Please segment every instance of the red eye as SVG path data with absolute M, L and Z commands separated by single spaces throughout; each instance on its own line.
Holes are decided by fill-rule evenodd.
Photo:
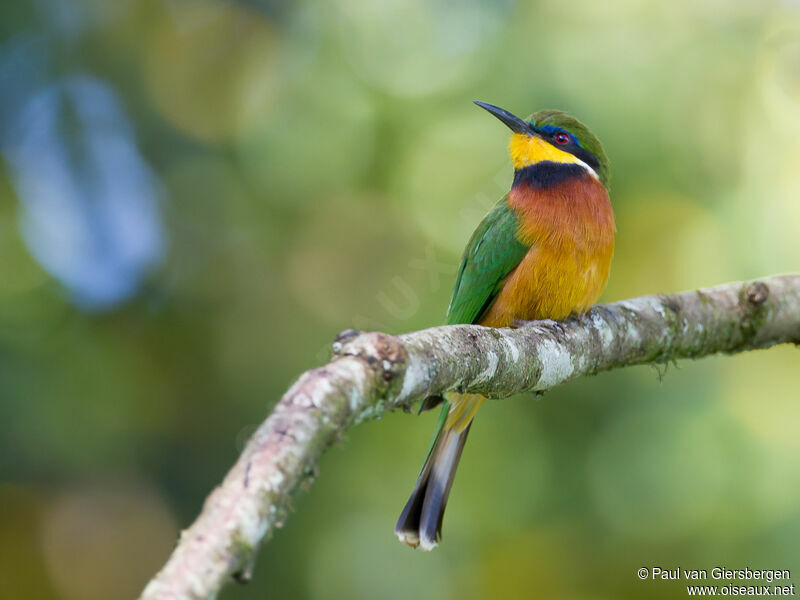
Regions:
M 555 135 L 554 139 L 558 144 L 563 145 L 567 144 L 570 140 L 570 136 L 566 133 L 562 132 L 560 132 Z

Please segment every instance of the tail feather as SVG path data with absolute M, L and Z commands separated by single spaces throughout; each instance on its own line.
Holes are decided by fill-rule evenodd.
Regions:
M 432 459 L 434 452 L 432 451 L 427 458 L 410 497 L 402 511 L 395 528 L 395 533 L 401 542 L 412 547 L 417 547 L 420 543 L 419 529 L 423 505 L 432 464 Z
M 424 550 L 430 550 L 436 547 L 441 536 L 442 522 L 446 505 L 455 474 L 471 424 L 470 422 L 465 428 L 445 428 L 441 429 L 428 456 L 412 493 L 402 512 L 395 528 L 395 533 L 402 542 L 413 547 L 419 546 Z

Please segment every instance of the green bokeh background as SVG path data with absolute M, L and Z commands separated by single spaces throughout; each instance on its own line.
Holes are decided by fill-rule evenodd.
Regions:
M 461 249 L 485 210 L 509 187 L 508 131 L 470 101 L 481 99 L 523 114 L 551 106 L 576 114 L 602 139 L 612 163 L 612 199 L 618 219 L 618 243 L 605 301 L 799 270 L 800 257 L 800 3 L 793 0 L 618 1 L 356 0 L 313 1 L 79 0 L 61 2 L 89 24 L 68 35 L 48 25 L 53 2 L 12 0 L 0 6 L 2 40 L 35 29 L 59 48 L 55 69 L 60 74 L 90 73 L 115 88 L 134 127 L 138 147 L 163 184 L 162 216 L 169 243 L 165 260 L 135 297 L 109 311 L 81 310 L 29 254 L 18 228 L 19 202 L 6 167 L 0 171 L 0 592 L 6 598 L 86 600 L 134 597 L 162 563 L 251 433 L 297 374 L 324 361 L 334 334 L 348 327 L 404 332 L 441 323 Z M 739 356 L 687 361 L 661 372 L 642 366 L 577 381 L 544 395 L 488 403 L 475 422 L 449 504 L 442 546 L 433 553 L 414 552 L 398 544 L 391 531 L 416 475 L 436 417 L 396 414 L 359 426 L 323 457 L 312 493 L 297 495 L 289 521 L 260 553 L 252 584 L 226 588 L 222 599 L 556 598 L 561 599 L 681 598 L 681 584 L 638 580 L 640 566 L 800 569 L 800 353 L 785 347 Z

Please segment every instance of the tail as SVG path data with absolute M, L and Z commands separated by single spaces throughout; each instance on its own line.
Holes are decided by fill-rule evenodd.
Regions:
M 468 435 L 475 412 L 483 401 L 484 397 L 470 394 L 450 398 L 443 408 L 432 444 L 413 491 L 398 520 L 395 532 L 401 542 L 413 547 L 420 547 L 424 550 L 431 550 L 436 547 L 441 536 L 443 516 L 461 454 Z

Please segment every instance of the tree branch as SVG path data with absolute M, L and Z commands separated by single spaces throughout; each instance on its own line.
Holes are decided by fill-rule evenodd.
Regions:
M 561 322 L 539 321 L 514 329 L 493 329 L 470 325 L 442 326 L 398 336 L 376 333 L 342 332 L 333 344 L 330 363 L 302 374 L 252 437 L 221 485 L 212 492 L 194 524 L 184 531 L 169 561 L 144 590 L 141 600 L 213 599 L 229 577 L 248 580 L 258 545 L 286 520 L 290 496 L 300 483 L 312 476 L 321 453 L 350 427 L 398 407 L 407 410 L 419 399 L 449 390 L 479 392 L 495 398 L 548 389 L 575 378 L 625 366 L 746 351 L 788 342 L 800 345 L 800 275 L 788 275 L 669 295 L 647 296 L 592 308 L 586 315 Z

